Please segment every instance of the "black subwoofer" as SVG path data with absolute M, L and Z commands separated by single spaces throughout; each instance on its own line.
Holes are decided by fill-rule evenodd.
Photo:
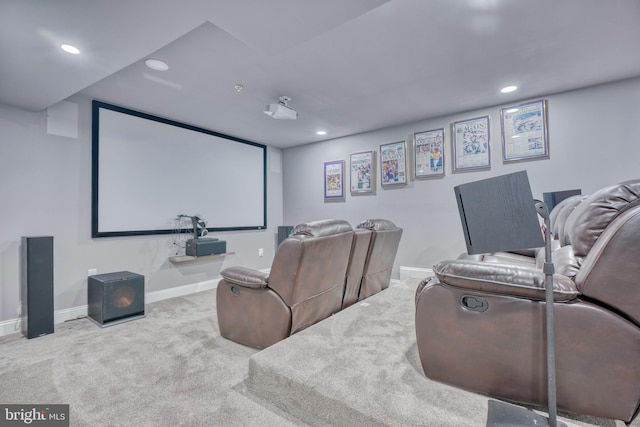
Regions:
M 102 327 L 109 326 L 143 317 L 145 313 L 144 292 L 144 276 L 126 271 L 89 276 L 88 281 L 88 317 Z

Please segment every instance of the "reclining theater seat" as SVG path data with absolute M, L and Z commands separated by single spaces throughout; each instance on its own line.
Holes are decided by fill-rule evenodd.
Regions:
M 557 408 L 561 410 L 630 422 L 638 413 L 640 400 L 640 181 L 633 181 L 604 188 L 586 197 L 570 214 L 565 223 L 566 232 L 571 245 L 566 246 L 574 256 L 555 259 L 554 302 Z M 422 366 L 427 377 L 473 391 L 521 403 L 546 406 L 547 401 L 544 275 L 541 269 L 513 264 L 454 260 L 441 262 L 434 267 L 435 277 L 425 279 L 416 292 L 416 338 Z M 572 269 L 578 270 L 573 279 L 557 272 Z
M 360 286 L 372 236 L 371 230 L 359 228 L 354 229 L 354 235 L 348 269 L 343 300 L 342 305 L 342 309 L 346 308 L 358 302 Z
M 358 301 L 365 299 L 385 289 L 389 286 L 395 259 L 401 238 L 403 230 L 395 225 L 392 221 L 381 219 L 371 219 L 361 222 L 357 227 L 357 229 L 371 230 L 371 238 L 363 269 L 362 278 L 358 295 Z
M 265 348 L 339 311 L 342 303 L 347 269 L 354 231 L 347 222 L 340 220 L 324 220 L 296 226 L 289 236 L 278 246 L 269 274 L 244 267 L 229 267 L 221 272 L 222 279 L 217 287 L 217 314 L 221 336 L 242 344 L 257 348 Z

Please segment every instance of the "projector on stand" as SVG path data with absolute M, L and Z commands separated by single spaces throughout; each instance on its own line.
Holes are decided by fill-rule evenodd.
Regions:
M 268 104 L 265 108 L 264 113 L 276 119 L 283 119 L 294 120 L 298 118 L 298 113 L 293 109 L 286 104 L 292 99 L 286 96 L 281 96 L 278 103 Z
M 222 254 L 226 252 L 226 241 L 215 238 L 200 238 L 196 239 L 191 239 L 186 242 L 185 253 L 188 256 L 192 256 L 196 257 L 219 254 Z

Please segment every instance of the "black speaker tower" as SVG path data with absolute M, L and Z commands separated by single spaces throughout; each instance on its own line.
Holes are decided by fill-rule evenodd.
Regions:
M 21 304 L 22 308 L 21 321 L 21 330 L 24 336 L 30 339 L 53 333 L 54 329 L 54 303 L 53 280 L 53 236 L 23 236 L 21 240 Z
M 278 226 L 277 229 L 277 243 L 278 247 L 286 238 L 288 238 L 294 227 L 292 226 Z

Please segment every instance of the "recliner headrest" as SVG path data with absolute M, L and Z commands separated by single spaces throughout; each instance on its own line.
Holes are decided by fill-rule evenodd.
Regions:
M 358 228 L 367 229 L 373 231 L 395 230 L 399 229 L 392 221 L 384 219 L 369 219 L 361 222 L 357 227 Z
M 633 204 L 640 203 L 640 180 L 633 180 L 603 188 L 590 195 L 577 205 L 567 220 L 566 229 L 576 257 L 585 257 L 598 238 L 611 221 Z
M 346 232 L 353 231 L 351 225 L 347 222 L 343 220 L 330 219 L 328 220 L 321 220 L 297 225 L 292 231 L 290 235 L 305 235 L 317 237 L 332 235 Z

